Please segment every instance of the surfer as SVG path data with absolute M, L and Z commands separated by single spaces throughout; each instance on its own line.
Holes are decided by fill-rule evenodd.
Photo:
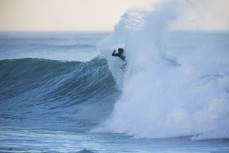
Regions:
M 119 48 L 117 54 L 115 49 L 114 48 L 112 55 L 112 56 L 116 56 L 120 58 L 124 61 L 124 63 L 120 68 L 124 71 L 126 71 L 127 64 L 126 57 L 124 53 L 124 49 L 123 48 Z
M 124 54 L 124 49 L 123 48 L 119 48 L 118 51 L 118 52 L 117 54 L 115 49 L 114 48 L 112 55 L 113 56 L 115 56 L 120 57 L 124 62 L 126 57 Z

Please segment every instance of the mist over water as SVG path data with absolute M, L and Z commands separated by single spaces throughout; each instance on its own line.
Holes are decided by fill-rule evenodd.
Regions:
M 153 138 L 172 137 L 187 136 L 191 135 L 193 140 L 206 139 L 229 138 L 229 72 L 228 33 L 216 33 L 195 31 L 183 32 L 171 32 L 171 25 L 178 20 L 185 9 L 180 7 L 186 5 L 191 8 L 195 6 L 192 1 L 173 1 L 159 4 L 150 11 L 133 10 L 127 11 L 120 20 L 116 27 L 114 34 L 99 45 L 102 54 L 107 58 L 110 69 L 119 87 L 123 92 L 121 97 L 117 100 L 112 114 L 108 120 L 95 130 L 98 131 L 120 133 L 124 133 L 139 138 Z M 111 49 L 119 47 L 124 47 L 126 51 L 128 66 L 127 70 L 124 72 L 119 68 L 122 63 L 119 59 L 113 59 L 110 55 Z

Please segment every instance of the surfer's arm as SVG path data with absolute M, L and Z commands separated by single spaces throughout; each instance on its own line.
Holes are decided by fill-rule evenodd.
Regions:
M 117 54 L 116 52 L 115 54 L 116 50 L 113 50 L 112 56 L 119 56 L 118 52 Z

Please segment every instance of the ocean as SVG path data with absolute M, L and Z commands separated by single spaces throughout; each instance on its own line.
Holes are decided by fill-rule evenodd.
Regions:
M 127 12 L 115 27 L 115 32 L 0 32 L 0 153 L 25 153 L 29 152 L 40 153 L 123 153 L 131 152 L 146 153 L 229 153 L 229 147 L 229 42 L 229 33 L 221 31 L 207 31 L 191 30 L 187 31 L 169 30 L 167 26 L 174 17 L 160 9 L 153 12 L 137 12 L 143 15 L 146 22 L 142 22 L 143 18 L 133 15 L 133 12 Z M 118 58 L 111 56 L 113 49 L 124 48 L 126 57 L 125 62 Z

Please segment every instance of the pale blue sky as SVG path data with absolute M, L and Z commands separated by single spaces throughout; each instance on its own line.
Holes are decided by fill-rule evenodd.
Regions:
M 86 31 L 89 30 L 94 31 L 103 30 L 107 30 L 111 31 L 116 23 L 117 23 L 121 15 L 128 9 L 138 6 L 144 6 L 149 5 L 153 2 L 158 0 L 0 0 L 0 31 L 9 30 L 24 31 L 28 30 L 32 31 L 41 30 L 39 31 L 50 30 L 56 31 L 61 30 L 68 31 L 74 30 L 78 31 L 82 30 Z
M 128 9 L 135 7 L 142 7 L 151 6 L 161 1 L 162 0 L 0 0 L 0 31 L 71 31 L 112 31 L 115 25 L 119 20 L 121 15 Z M 229 0 L 182 0 L 188 2 L 196 2 L 195 8 L 186 12 L 177 24 L 175 22 L 174 26 L 184 30 L 188 28 L 193 29 L 197 27 L 201 30 L 229 30 Z M 190 23 L 190 19 L 195 21 Z

